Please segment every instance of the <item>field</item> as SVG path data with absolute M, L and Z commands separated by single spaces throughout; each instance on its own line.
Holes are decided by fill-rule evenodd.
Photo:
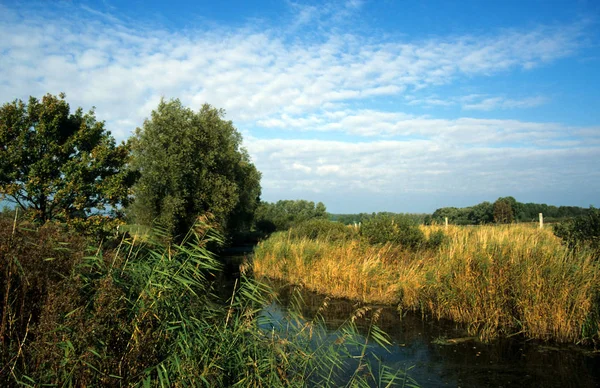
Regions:
M 447 236 L 437 248 L 406 249 L 394 244 L 369 244 L 357 237 L 339 240 L 295 237 L 293 231 L 276 233 L 255 248 L 253 268 L 255 274 L 287 281 L 327 295 L 369 303 L 395 304 L 401 312 L 405 309 L 418 310 L 435 318 L 447 318 L 465 324 L 469 332 L 485 341 L 501 336 L 522 335 L 528 338 L 576 343 L 595 342 L 599 336 L 600 265 L 593 251 L 582 249 L 575 251 L 565 248 L 549 228 L 540 229 L 531 225 L 512 224 L 503 226 L 420 226 L 426 237 L 441 230 Z

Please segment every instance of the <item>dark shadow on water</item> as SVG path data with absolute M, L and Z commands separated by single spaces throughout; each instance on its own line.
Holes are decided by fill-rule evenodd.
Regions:
M 388 306 L 363 306 L 347 300 L 333 299 L 305 290 L 301 290 L 302 315 L 310 320 L 319 310 L 327 327 L 333 334 L 340 325 L 359 311 L 363 311 L 365 318 L 356 320 L 359 331 L 364 337 L 368 331 L 369 323 L 373 315 L 379 315 L 376 324 L 390 336 L 392 344 L 389 352 L 371 342 L 370 350 L 386 364 L 394 368 L 406 369 L 412 367 L 408 374 L 424 387 L 600 387 L 600 355 L 589 348 L 571 345 L 550 344 L 518 338 L 500 339 L 486 345 L 468 337 L 463 328 L 453 322 L 428 319 L 419 313 L 406 312 L 401 316 L 396 309 Z M 283 320 L 290 305 L 295 287 L 262 278 L 278 291 L 279 301 L 266 306 L 263 313 Z

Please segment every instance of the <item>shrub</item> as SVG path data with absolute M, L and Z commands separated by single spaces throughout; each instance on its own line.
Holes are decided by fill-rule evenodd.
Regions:
M 311 201 L 303 200 L 281 200 L 275 203 L 261 202 L 256 210 L 255 217 L 255 228 L 264 233 L 269 234 L 275 231 L 280 231 L 287 230 L 294 226 L 298 225 L 299 223 L 313 219 L 327 219 L 327 214 L 325 205 L 321 202 L 315 203 Z
M 382 377 L 371 374 L 367 344 L 353 341 L 357 336 L 353 322 L 341 327 L 345 341 L 340 342 L 330 336 L 324 326 L 292 314 L 286 323 L 258 314 L 259 309 L 270 302 L 273 293 L 268 286 L 243 277 L 235 285 L 230 299 L 226 302 L 215 295 L 211 280 L 222 268 L 206 247 L 221 239 L 209 225 L 199 220 L 182 245 L 164 244 L 153 239 L 165 235 L 165 231 L 151 231 L 143 240 L 125 238 L 115 250 L 87 249 L 83 238 L 65 232 L 57 225 L 48 225 L 36 230 L 29 223 L 14 227 L 10 219 L 0 217 L 0 297 L 2 312 L 0 358 L 0 386 L 103 386 L 114 387 L 137 386 L 243 386 L 266 387 L 303 386 L 368 386 L 377 383 L 390 385 L 402 378 L 401 374 L 391 372 Z M 347 362 L 357 361 L 356 372 L 347 380 Z M 386 341 L 381 334 L 374 341 Z
M 600 209 L 590 208 L 587 214 L 579 216 L 571 220 L 560 223 L 554 226 L 554 234 L 562 239 L 565 244 L 572 248 L 576 246 L 585 245 L 595 249 L 600 250 Z
M 64 293 L 68 292 L 68 283 L 64 280 L 69 278 L 75 266 L 81 259 L 85 245 L 84 239 L 69 232 L 55 224 L 49 223 L 38 229 L 28 222 L 16 224 L 8 217 L 1 217 L 0 222 L 0 288 L 1 313 L 0 336 L 2 343 L 0 350 L 0 360 L 4 366 L 11 364 L 13 369 L 21 364 L 16 361 L 31 360 L 32 356 L 22 345 L 25 339 L 31 344 L 32 334 L 39 323 L 45 309 L 59 309 L 51 295 L 59 290 Z M 0 383 L 6 385 L 11 381 L 9 375 L 0 372 Z
M 370 244 L 383 244 L 388 242 L 400 245 L 407 248 L 418 248 L 424 242 L 425 238 L 423 232 L 407 217 L 400 215 L 378 215 L 364 222 L 361 228 L 361 234 Z
M 291 229 L 290 235 L 296 238 L 325 239 L 331 241 L 343 241 L 352 237 L 354 233 L 352 229 L 339 222 L 331 221 L 324 219 L 313 219 L 302 222 Z
M 431 249 L 435 249 L 440 247 L 446 240 L 447 242 L 447 237 L 443 231 L 439 230 L 432 232 L 427 240 L 426 244 L 425 244 L 427 248 Z

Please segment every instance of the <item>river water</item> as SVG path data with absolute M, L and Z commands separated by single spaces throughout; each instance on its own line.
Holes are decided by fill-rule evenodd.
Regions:
M 334 299 L 282 282 L 262 278 L 277 292 L 277 299 L 264 307 L 261 313 L 273 321 L 285 321 L 295 293 L 299 293 L 302 301 L 301 315 L 310 320 L 319 311 L 324 320 L 328 332 L 334 337 L 339 327 L 361 308 L 370 308 L 365 317 L 356 321 L 360 337 L 358 341 L 364 342 L 373 313 L 377 312 L 377 326 L 387 333 L 392 344 L 387 350 L 370 340 L 369 350 L 386 365 L 395 369 L 407 370 L 408 375 L 422 387 L 600 387 L 600 353 L 589 347 L 548 343 L 517 337 L 501 339 L 486 344 L 469 337 L 461 325 L 445 320 L 435 320 L 410 311 L 401 313 L 391 306 L 364 306 L 348 300 Z M 230 257 L 237 268 L 241 255 L 249 252 L 236 252 Z M 223 295 L 230 295 L 231 284 Z M 325 301 L 328 307 L 322 308 Z
M 368 332 L 369 318 L 376 310 L 379 316 L 376 324 L 389 335 L 392 345 L 387 351 L 372 341 L 369 349 L 388 366 L 408 371 L 408 375 L 423 387 L 600 387 L 600 353 L 594 352 L 592 348 L 570 345 L 561 345 L 517 338 L 504 339 L 485 344 L 468 337 L 463 328 L 453 322 L 433 320 L 414 312 L 406 312 L 402 315 L 395 309 L 388 306 L 366 306 L 371 308 L 366 318 L 357 321 L 359 332 L 363 337 Z M 310 320 L 320 308 L 327 330 L 334 334 L 341 324 L 354 314 L 360 306 L 351 301 L 329 298 L 306 290 L 272 281 L 267 281 L 278 291 L 279 299 L 264 307 L 263 313 L 273 319 L 284 319 L 290 305 L 291 295 L 295 292 L 300 292 L 303 300 L 302 315 Z M 321 308 L 326 300 L 327 308 Z

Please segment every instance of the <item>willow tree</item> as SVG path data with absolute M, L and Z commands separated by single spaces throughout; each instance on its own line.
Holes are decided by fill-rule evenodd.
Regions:
M 134 189 L 135 200 L 132 209 L 135 222 L 145 225 L 160 224 L 172 237 L 181 236 L 189 230 L 198 215 L 210 213 L 229 231 L 249 227 L 260 196 L 260 174 L 251 162 L 248 154 L 242 147 L 242 137 L 231 122 L 224 119 L 224 111 L 204 104 L 197 113 L 186 107 L 177 99 L 167 101 L 163 99 L 132 138 L 134 167 L 142 174 Z
M 135 173 L 126 168 L 131 154 L 129 147 L 125 142 L 117 146 L 111 133 L 105 129 L 104 122 L 97 121 L 93 110 L 86 113 L 79 107 L 72 113 L 63 93 L 58 96 L 47 94 L 40 100 L 31 96 L 27 104 L 19 99 L 0 107 L 0 199 L 9 199 L 38 221 L 57 220 L 78 222 L 96 214 L 118 210 L 128 202 L 131 187 L 135 178 Z

